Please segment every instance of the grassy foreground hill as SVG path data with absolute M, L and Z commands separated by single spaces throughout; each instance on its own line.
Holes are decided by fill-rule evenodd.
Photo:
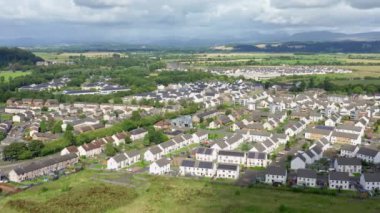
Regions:
M 205 212 L 312 212 L 370 212 L 380 212 L 380 203 L 378 199 L 368 199 L 364 200 L 352 197 L 348 194 L 333 196 L 286 191 L 270 188 L 242 188 L 228 184 L 213 183 L 209 180 L 199 180 L 169 177 L 156 177 L 143 174 L 133 175 L 126 173 L 116 173 L 86 170 L 79 173 L 37 186 L 20 193 L 3 198 L 0 202 L 1 212 L 82 212 Z

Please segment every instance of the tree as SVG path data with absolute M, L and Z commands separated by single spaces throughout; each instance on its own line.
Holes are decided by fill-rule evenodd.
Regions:
M 150 143 L 158 144 L 163 142 L 167 140 L 168 140 L 167 136 L 162 133 L 162 131 L 157 131 L 153 128 L 150 128 L 148 131 L 148 138 Z
M 131 144 L 132 142 L 131 138 L 128 136 L 125 138 L 125 143 L 127 144 Z
M 66 129 L 66 131 L 73 131 L 74 129 L 72 125 L 71 124 L 67 124 Z
M 18 157 L 18 160 L 24 160 L 29 159 L 33 157 L 33 153 L 29 150 L 24 150 L 26 151 L 21 152 Z
M 368 85 L 366 89 L 367 93 L 370 94 L 375 94 L 378 90 L 376 86 L 372 85 Z
M 42 120 L 40 123 L 40 132 L 42 132 L 43 133 L 47 131 L 47 125 L 45 120 Z
M 4 132 L 0 131 L 0 141 L 1 141 L 6 138 L 6 134 Z
M 62 133 L 62 123 L 64 122 L 60 121 L 56 121 L 53 125 L 52 131 L 54 134 L 58 133 Z
M 352 91 L 354 94 L 362 94 L 363 92 L 363 88 L 360 86 L 355 86 Z
M 41 155 L 41 150 L 43 149 L 44 145 L 41 141 L 38 141 L 34 140 L 27 144 L 28 148 L 28 149 L 31 153 L 31 157 L 36 157 Z
M 72 131 L 68 130 L 70 131 L 66 131 L 63 136 L 66 141 L 71 145 L 74 145 L 75 143 L 75 138 Z
M 108 156 L 113 156 L 117 153 L 117 149 L 114 147 L 112 143 L 107 143 L 105 149 L 105 154 Z
M 141 115 L 140 115 L 139 111 L 133 111 L 132 113 L 131 120 L 135 121 L 139 121 L 141 119 Z
M 22 153 L 25 151 L 27 151 L 27 147 L 25 143 L 15 142 L 16 143 L 12 143 L 4 148 L 3 152 L 3 156 L 4 160 L 18 160 L 21 153 Z

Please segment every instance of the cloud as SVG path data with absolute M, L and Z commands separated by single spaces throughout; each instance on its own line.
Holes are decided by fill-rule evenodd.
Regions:
M 192 39 L 198 39 L 203 38 L 212 39 L 249 37 L 262 33 L 276 34 L 281 32 L 292 33 L 319 30 L 328 30 L 347 33 L 379 30 L 380 10 L 380 1 L 360 0 L 206 0 L 69 0 L 20 0 L 14 1 L 0 0 L 0 37 L 16 37 L 27 36 L 40 38 L 44 37 L 83 39 L 89 38 L 102 40 L 106 39 L 113 40 L 140 41 L 158 40 L 173 37 Z
M 342 0 L 270 0 L 271 5 L 275 8 L 281 9 L 292 8 L 319 8 L 328 7 L 335 4 L 339 3 Z
M 380 8 L 380 1 L 378 0 L 346 0 L 347 4 L 355 8 L 362 9 L 371 9 Z
M 114 0 L 73 0 L 74 4 L 81 7 L 87 7 L 93 9 L 104 9 L 118 7 L 124 7 L 128 6 L 128 2 L 130 1 Z

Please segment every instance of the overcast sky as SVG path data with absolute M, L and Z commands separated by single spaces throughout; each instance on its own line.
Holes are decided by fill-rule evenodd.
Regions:
M 147 40 L 156 40 L 172 38 L 192 39 L 205 38 L 210 39 L 252 37 L 258 34 L 294 33 L 309 31 L 326 31 L 350 33 L 380 31 L 380 0 L 0 0 L 0 39 L 21 38 L 47 39 L 54 40 L 103 41 L 143 42 Z

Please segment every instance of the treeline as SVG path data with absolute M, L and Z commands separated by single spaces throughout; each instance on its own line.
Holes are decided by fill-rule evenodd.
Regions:
M 0 68 L 8 66 L 11 64 L 29 65 L 33 65 L 34 64 L 38 61 L 43 61 L 43 59 L 34 55 L 32 52 L 25 50 L 17 48 L 11 48 L 1 47 L 0 50 Z
M 365 94 L 372 95 L 380 92 L 380 88 L 378 84 L 358 83 L 338 84 L 335 82 L 345 80 L 349 81 L 349 79 L 331 78 L 329 77 L 303 76 L 299 79 L 296 75 L 295 77 L 289 77 L 289 79 L 295 78 L 292 81 L 292 85 L 290 91 L 295 92 L 302 92 L 308 89 L 314 89 L 316 88 L 323 89 L 328 92 L 335 93 L 339 93 L 351 95 L 354 94 Z M 273 85 L 278 84 L 282 84 L 279 79 L 272 79 L 265 83 L 265 87 L 268 88 Z M 378 80 L 380 83 L 380 78 L 367 77 L 363 79 L 366 80 Z M 357 80 L 363 80 L 359 78 Z

